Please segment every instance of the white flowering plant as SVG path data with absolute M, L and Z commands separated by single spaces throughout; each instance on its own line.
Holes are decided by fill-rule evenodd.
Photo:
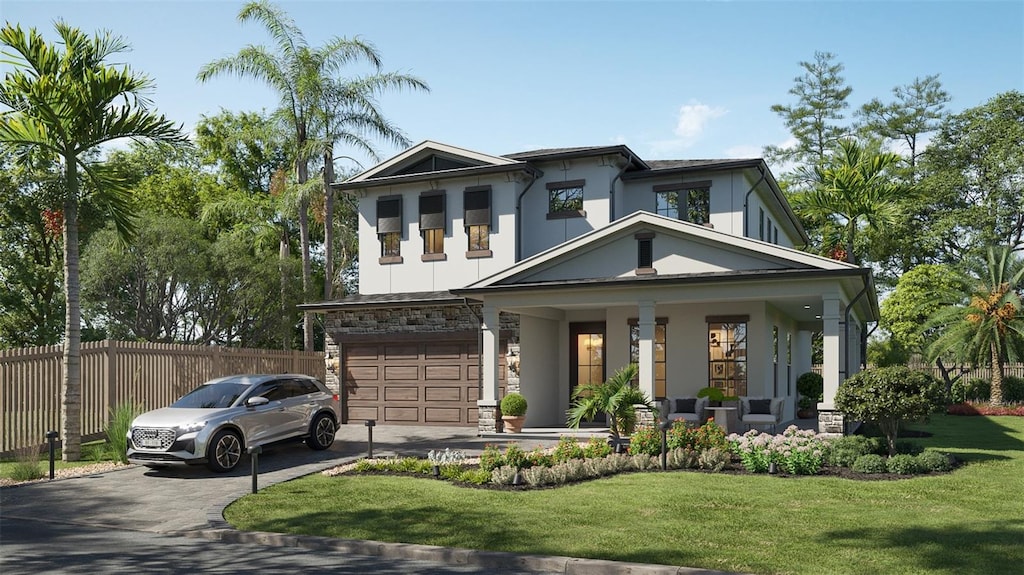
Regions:
M 460 450 L 453 450 L 446 448 L 443 452 L 438 450 L 432 450 L 428 452 L 428 459 L 432 464 L 437 466 L 456 465 L 461 465 L 466 458 L 464 453 Z
M 732 452 L 738 456 L 746 469 L 753 473 L 767 473 L 771 463 L 775 463 L 784 472 L 795 475 L 813 475 L 819 472 L 824 462 L 830 441 L 810 430 L 801 430 L 794 425 L 787 428 L 782 434 L 773 435 L 754 430 L 750 430 L 742 435 L 732 434 L 728 437 Z

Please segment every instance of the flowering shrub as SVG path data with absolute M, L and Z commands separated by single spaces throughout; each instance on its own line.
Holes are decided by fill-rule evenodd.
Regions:
M 608 442 L 598 437 L 590 437 L 583 449 L 583 456 L 586 458 L 601 458 L 612 454 L 612 449 Z
M 795 426 L 790 426 L 780 435 L 770 435 L 753 429 L 742 435 L 732 434 L 728 438 L 732 452 L 739 456 L 745 468 L 752 473 L 764 473 L 768 471 L 770 463 L 774 462 L 782 470 L 793 475 L 812 475 L 819 472 L 823 464 L 828 447 L 827 440 L 818 437 L 814 431 L 799 429 Z
M 553 456 L 556 462 L 564 462 L 573 459 L 581 459 L 585 458 L 584 450 L 575 437 L 569 436 L 560 436 L 558 445 L 554 448 Z
M 651 456 L 660 454 L 661 448 L 661 436 L 660 431 L 655 426 L 647 425 L 643 425 L 634 430 L 630 437 L 628 452 L 631 456 L 641 454 Z
M 556 462 L 553 456 L 540 447 L 537 447 L 526 454 L 528 465 L 528 467 L 550 467 Z
M 489 444 L 485 446 L 485 447 L 480 456 L 480 468 L 489 472 L 505 465 L 505 458 L 497 446 Z
M 683 420 L 677 420 L 667 432 L 667 445 L 668 449 L 684 448 L 700 452 L 716 448 L 728 451 L 730 445 L 724 429 L 710 419 L 698 428 L 690 428 Z M 660 454 L 660 444 L 658 450 Z

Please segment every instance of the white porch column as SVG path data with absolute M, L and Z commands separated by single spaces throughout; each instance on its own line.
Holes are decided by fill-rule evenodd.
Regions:
M 813 343 L 812 332 L 807 330 L 798 330 L 795 335 L 793 346 L 793 362 L 794 374 L 797 378 L 803 374 L 812 371 L 812 351 Z
M 840 329 L 841 315 L 841 303 L 838 296 L 826 296 L 823 300 L 823 311 L 822 315 L 823 329 L 823 382 L 824 386 L 823 403 L 819 405 L 819 409 L 832 409 L 835 395 L 841 382 L 840 371 L 844 371 L 842 364 L 842 334 Z
M 647 394 L 648 398 L 652 400 L 655 398 L 655 368 L 654 345 L 656 319 L 655 318 L 655 302 L 646 300 L 639 302 L 639 315 L 638 319 L 639 337 L 639 389 Z
M 482 308 L 482 315 L 481 328 L 482 333 L 481 366 L 482 371 L 481 375 L 482 385 L 481 394 L 478 403 L 478 431 L 483 432 L 492 432 L 497 431 L 498 412 L 499 368 L 498 364 L 499 354 L 499 310 L 493 305 L 484 304 Z
M 844 431 L 842 414 L 834 410 L 834 399 L 839 386 L 843 378 L 840 373 L 845 371 L 842 354 L 843 350 L 843 334 L 841 329 L 842 313 L 841 301 L 837 295 L 823 296 L 823 310 L 822 314 L 823 330 L 823 364 L 822 368 L 823 384 L 823 402 L 818 404 L 819 416 L 819 431 L 825 433 L 840 433 Z

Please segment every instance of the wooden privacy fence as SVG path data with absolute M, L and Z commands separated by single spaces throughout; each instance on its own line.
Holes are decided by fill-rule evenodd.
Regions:
M 82 434 L 84 439 L 101 436 L 108 422 L 110 410 L 120 404 L 128 403 L 139 404 L 145 411 L 165 406 L 203 382 L 216 377 L 241 373 L 302 373 L 325 380 L 325 365 L 323 352 L 310 352 L 197 346 L 104 340 L 82 344 L 81 357 L 82 393 Z M 63 348 L 59 345 L 0 351 L 0 452 L 6 453 L 20 448 L 41 445 L 48 430 L 59 430 Z

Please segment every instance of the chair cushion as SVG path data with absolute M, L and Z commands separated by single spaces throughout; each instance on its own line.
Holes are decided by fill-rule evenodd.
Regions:
M 672 412 L 677 413 L 695 413 L 696 398 L 678 398 L 674 400 Z
M 771 399 L 751 399 L 748 401 L 749 405 L 749 414 L 771 414 Z

